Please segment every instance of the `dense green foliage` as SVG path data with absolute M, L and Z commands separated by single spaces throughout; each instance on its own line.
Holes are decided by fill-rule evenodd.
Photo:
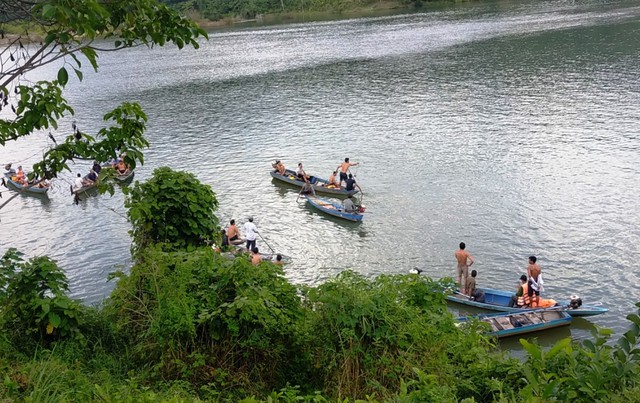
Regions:
M 74 114 L 74 110 L 63 96 L 63 89 L 69 81 L 69 74 L 74 72 L 79 81 L 83 79 L 82 64 L 88 62 L 97 72 L 99 52 L 114 51 L 140 45 L 152 46 L 172 43 L 181 48 L 186 45 L 198 47 L 197 38 L 207 34 L 196 25 L 181 16 L 174 10 L 154 0 L 118 0 L 114 1 L 86 0 L 43 0 L 35 2 L 26 0 L 7 0 L 2 2 L 0 21 L 3 43 L 0 53 L 0 109 L 4 112 L 0 122 L 0 146 L 38 132 L 58 129 L 58 120 Z M 148 146 L 144 136 L 146 117 L 138 104 L 124 103 L 104 115 L 104 121 L 113 125 L 90 136 L 75 126 L 66 132 L 65 139 L 44 153 L 41 161 L 35 164 L 28 176 L 50 179 L 68 168 L 68 161 L 78 158 L 93 159 L 103 162 L 125 152 L 125 161 L 132 167 L 143 161 L 141 149 Z M 35 83 L 25 78 L 27 73 L 51 63 L 62 63 L 55 77 Z
M 151 179 L 143 183 L 136 182 L 131 190 L 126 190 L 127 196 L 125 205 L 128 209 L 128 216 L 133 226 L 132 234 L 135 250 L 140 250 L 150 244 L 157 243 L 162 243 L 182 248 L 187 248 L 204 245 L 208 241 L 213 239 L 219 234 L 218 220 L 214 213 L 218 206 L 217 198 L 210 186 L 200 183 L 193 174 L 180 171 L 174 171 L 169 168 L 164 167 L 155 170 Z
M 483 324 L 473 321 L 461 328 L 446 308 L 444 291 L 453 285 L 451 279 L 435 281 L 420 275 L 380 276 L 371 280 L 349 270 L 319 286 L 294 286 L 285 277 L 282 268 L 266 261 L 255 267 L 246 256 L 228 257 L 191 240 L 193 233 L 176 232 L 171 239 L 148 237 L 138 247 L 130 273 L 114 273 L 119 282 L 101 310 L 86 308 L 66 296 L 67 280 L 54 262 L 43 256 L 24 262 L 17 251 L 9 250 L 0 261 L 0 370 L 4 375 L 0 388 L 0 399 L 39 401 L 170 401 L 317 402 L 339 401 L 460 402 L 510 401 L 635 402 L 640 390 L 640 315 L 628 315 L 632 327 L 614 344 L 609 331 L 603 330 L 579 345 L 566 338 L 547 351 L 522 339 L 527 355 L 524 363 L 494 351 L 493 342 L 482 334 Z M 162 168 L 146 183 L 136 185 L 128 204 L 131 212 L 162 206 L 163 211 L 213 210 L 216 195 L 190 175 Z M 148 220 L 155 215 L 141 215 L 132 221 L 134 235 L 154 231 Z M 207 197 L 190 198 L 192 191 Z
M 227 17 L 244 18 L 254 18 L 262 14 L 281 13 L 299 13 L 320 12 L 341 13 L 345 11 L 366 8 L 387 7 L 419 7 L 430 0 L 394 0 L 382 2 L 378 0 L 252 0 L 248 1 L 234 0 L 164 0 L 162 1 L 183 12 L 195 11 L 204 18 L 212 20 L 219 20 Z

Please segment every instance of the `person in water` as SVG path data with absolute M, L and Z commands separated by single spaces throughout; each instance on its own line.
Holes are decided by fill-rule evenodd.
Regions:
M 342 186 L 342 182 L 347 180 L 348 179 L 347 172 L 348 172 L 350 167 L 352 166 L 356 166 L 360 163 L 350 163 L 350 162 L 349 158 L 345 158 L 344 162 L 336 169 L 336 171 L 340 171 L 339 188 L 340 187 Z
M 462 283 L 462 279 L 466 280 L 468 276 L 468 270 L 470 266 L 474 263 L 473 257 L 465 250 L 466 246 L 464 242 L 459 243 L 459 250 L 455 251 L 455 256 L 457 263 L 457 267 L 456 271 L 457 277 L 457 282 L 460 290 L 464 290 L 465 288 Z
M 281 254 L 277 254 L 276 257 L 276 259 L 274 263 L 277 265 L 283 265 L 282 259 L 282 255 Z
M 259 250 L 257 247 L 253 247 L 251 250 L 252 254 L 251 262 L 253 265 L 257 265 L 261 263 L 262 261 L 262 257 L 260 253 L 259 254 Z

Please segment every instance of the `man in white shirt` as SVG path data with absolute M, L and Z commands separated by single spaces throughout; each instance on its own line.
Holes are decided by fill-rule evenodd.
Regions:
M 246 246 L 247 250 L 251 251 L 256 245 L 256 235 L 258 232 L 256 225 L 253 222 L 253 217 L 249 217 L 249 221 L 245 223 L 243 227 L 243 231 L 245 235 L 246 242 Z
M 74 182 L 73 189 L 73 190 L 77 190 L 81 189 L 84 185 L 82 177 L 80 173 L 79 174 L 78 172 L 77 177 Z

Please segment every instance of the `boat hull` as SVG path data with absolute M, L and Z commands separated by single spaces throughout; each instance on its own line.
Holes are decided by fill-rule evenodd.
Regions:
M 470 316 L 457 318 L 459 322 L 464 323 L 474 318 L 489 324 L 492 329 L 486 334 L 501 338 L 532 333 L 559 327 L 571 325 L 572 317 L 566 310 L 549 308 L 551 309 L 525 311 L 516 313 L 502 313 Z
M 348 192 L 343 186 L 340 189 L 327 187 L 329 183 L 327 180 L 317 177 L 311 175 L 310 181 L 316 193 L 328 194 L 334 196 L 345 197 L 356 194 L 359 191 L 355 189 Z M 281 175 L 274 171 L 270 171 L 271 177 L 277 180 L 300 188 L 304 185 L 304 181 L 297 179 L 295 172 L 286 169 L 286 175 Z
M 458 293 L 451 294 L 446 297 L 448 301 L 479 308 L 499 312 L 508 312 L 510 313 L 537 310 L 540 308 L 520 308 L 508 306 L 513 292 L 492 289 L 486 288 L 482 288 L 485 294 L 485 302 L 472 301 L 465 295 Z M 569 301 L 558 301 L 558 304 L 565 307 L 566 312 L 573 317 L 586 316 L 592 316 L 602 314 L 608 311 L 609 309 L 595 306 L 583 305 L 575 310 L 568 307 Z
M 37 195 L 46 195 L 49 189 L 48 187 L 46 188 L 32 187 L 24 186 L 14 181 L 10 178 L 6 176 L 5 180 L 8 188 L 28 194 Z
M 314 196 L 305 195 L 306 200 L 310 205 L 324 213 L 343 219 L 354 222 L 359 222 L 363 220 L 363 215 L 356 213 L 352 213 L 344 211 L 342 205 L 333 202 L 327 199 L 321 198 Z

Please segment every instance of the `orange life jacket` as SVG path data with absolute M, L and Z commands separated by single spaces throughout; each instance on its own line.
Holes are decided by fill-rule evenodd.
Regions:
M 531 300 L 528 294 L 528 283 L 525 283 L 521 285 L 521 287 L 523 291 L 523 294 L 520 298 L 519 296 L 517 302 L 518 306 L 528 306 L 531 304 Z

